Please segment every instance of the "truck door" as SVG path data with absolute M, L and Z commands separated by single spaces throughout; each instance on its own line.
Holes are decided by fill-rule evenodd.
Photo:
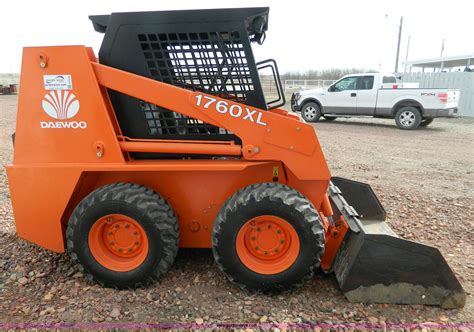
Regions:
M 330 86 L 326 95 L 326 101 L 323 110 L 324 113 L 339 114 L 355 114 L 357 106 L 357 86 L 358 76 L 350 76 L 342 79 Z
M 376 104 L 377 98 L 378 86 L 374 86 L 374 75 L 368 75 L 359 77 L 357 95 L 357 114 L 362 115 L 374 115 Z

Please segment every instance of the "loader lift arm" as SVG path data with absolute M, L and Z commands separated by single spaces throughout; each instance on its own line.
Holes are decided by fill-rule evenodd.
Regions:
M 245 105 L 204 93 L 191 91 L 123 71 L 91 61 L 98 83 L 102 86 L 148 102 L 222 128 L 229 130 L 238 136 L 242 141 L 241 149 L 243 158 L 249 160 L 274 160 L 279 159 L 299 178 L 303 180 L 325 180 L 329 182 L 330 174 L 313 127 L 300 121 L 297 117 L 279 109 L 267 111 Z M 224 147 L 221 142 L 207 142 L 209 148 L 207 152 L 212 153 L 212 146 L 217 145 L 222 149 L 219 154 L 235 155 L 235 146 L 231 144 Z M 135 142 L 122 143 L 122 148 L 131 151 L 138 151 L 140 143 Z M 158 140 L 149 141 L 148 151 L 153 151 L 152 145 L 156 145 L 156 151 L 162 151 L 159 144 L 167 144 Z M 187 143 L 181 142 L 189 149 L 197 143 L 191 142 Z M 204 148 L 200 153 L 206 153 Z M 314 172 L 315 167 L 318 171 Z

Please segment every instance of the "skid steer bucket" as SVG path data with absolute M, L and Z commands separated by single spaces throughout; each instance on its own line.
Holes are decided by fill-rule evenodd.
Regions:
M 370 186 L 366 184 L 342 178 L 333 178 L 328 191 L 333 209 L 345 218 L 350 229 L 340 249 L 333 265 L 333 270 L 344 294 L 352 302 L 438 305 L 444 308 L 456 308 L 464 306 L 466 299 L 466 293 L 438 249 L 398 237 L 385 222 L 386 213 Z

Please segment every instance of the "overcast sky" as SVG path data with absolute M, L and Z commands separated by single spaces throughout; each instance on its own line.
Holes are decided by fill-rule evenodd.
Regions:
M 139 0 L 82 0 L 78 1 L 52 0 L 40 1 L 12 0 L 3 2 L 0 11 L 0 20 L 2 31 L 0 39 L 0 73 L 19 72 L 21 60 L 21 47 L 34 46 L 80 44 L 91 46 L 98 52 L 103 35 L 94 31 L 87 15 L 96 14 L 108 14 L 112 12 L 208 8 L 270 6 L 269 28 L 266 41 L 262 46 L 254 45 L 254 50 L 257 60 L 273 58 L 277 61 L 281 72 L 298 70 L 352 67 L 393 71 L 400 16 L 404 15 L 404 22 L 400 56 L 400 62 L 405 60 L 408 36 L 411 35 L 408 60 L 439 57 L 441 49 L 442 39 L 445 38 L 444 56 L 474 54 L 474 0 L 431 1 L 405 0 L 388 1 L 338 0 L 313 1 L 255 0 L 185 0 L 163 1 Z

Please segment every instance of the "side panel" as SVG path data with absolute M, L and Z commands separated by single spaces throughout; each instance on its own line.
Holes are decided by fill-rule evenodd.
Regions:
M 290 186 L 303 193 L 319 209 L 321 205 L 321 200 L 327 187 L 327 181 L 300 181 L 279 162 L 249 162 L 233 160 L 197 161 L 163 161 L 152 163 L 100 166 L 84 165 L 83 167 L 47 166 L 8 166 L 8 173 L 17 231 L 20 237 L 48 249 L 58 252 L 64 252 L 64 228 L 73 210 L 84 197 L 96 188 L 115 182 L 131 182 L 150 187 L 164 196 L 174 209 L 179 221 L 181 238 L 180 247 L 210 248 L 213 223 L 220 208 L 229 197 L 242 188 L 255 183 L 276 181 Z
M 374 115 L 374 113 L 377 101 L 378 87 L 378 82 L 379 76 L 375 75 L 367 75 L 359 78 L 357 96 L 357 115 Z
M 105 172 L 100 175 L 96 187 L 100 187 L 109 183 L 120 182 L 132 182 L 152 188 L 163 196 L 173 208 L 177 216 L 180 228 L 180 247 L 211 248 L 211 239 L 214 220 L 220 208 L 228 198 L 240 189 L 254 183 L 273 181 L 273 167 L 278 167 L 278 173 L 283 174 L 280 163 L 270 163 L 259 166 L 252 166 L 240 171 L 174 171 L 140 172 Z M 284 181 L 284 177 L 279 180 Z
M 110 118 L 100 87 L 97 82 L 91 63 L 94 59 L 91 53 L 87 48 L 79 46 L 62 46 L 60 47 L 41 47 L 25 48 L 23 52 L 21 83 L 19 94 L 19 98 L 14 156 L 14 164 L 23 163 L 85 163 L 89 162 L 94 163 L 123 162 L 123 156 L 117 141 L 113 123 Z M 103 146 L 104 152 L 99 159 L 96 154 L 96 146 L 99 142 Z
M 414 90 L 410 93 L 406 91 L 408 89 L 380 89 L 378 95 L 377 104 L 375 112 L 375 117 L 389 117 L 393 118 L 395 110 L 399 108 L 401 104 L 411 105 L 424 108 L 425 105 L 419 96 L 420 95 L 412 92 L 416 90 Z
M 357 89 L 351 89 L 349 90 L 329 92 L 327 93 L 324 108 L 324 113 L 339 114 L 356 114 L 357 108 Z
M 35 168 L 7 167 L 8 180 L 15 219 L 16 229 L 19 236 L 24 239 L 56 252 L 63 252 L 65 248 L 64 244 L 61 220 L 64 211 L 80 177 L 81 171 L 76 168 L 63 168 L 49 167 Z
M 359 80 L 359 76 L 347 76 L 332 84 L 326 95 L 324 110 L 325 113 L 344 114 L 356 114 L 357 110 L 357 85 Z

